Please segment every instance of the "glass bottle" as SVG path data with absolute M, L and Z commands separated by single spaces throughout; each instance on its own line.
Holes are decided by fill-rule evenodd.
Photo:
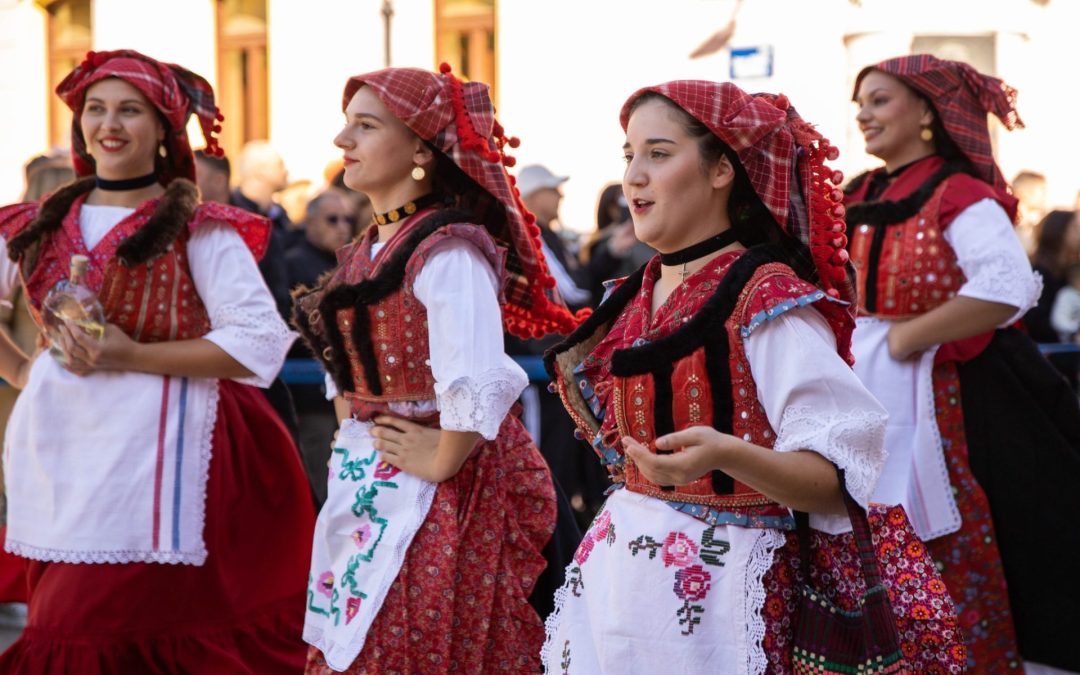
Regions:
M 60 324 L 66 324 L 70 330 L 79 329 L 99 341 L 104 339 L 105 317 L 103 308 L 96 294 L 85 285 L 85 278 L 89 265 L 89 258 L 84 255 L 73 255 L 71 259 L 69 278 L 59 281 L 49 292 L 44 300 L 42 315 L 50 345 L 49 351 L 61 364 L 66 364 L 68 359 L 62 348 L 59 330 Z

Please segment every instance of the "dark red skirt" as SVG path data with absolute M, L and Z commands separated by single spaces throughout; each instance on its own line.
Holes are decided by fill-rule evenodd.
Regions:
M 426 519 L 410 545 L 404 563 L 366 637 L 364 648 L 346 672 L 350 675 L 452 673 L 540 673 L 539 653 L 544 639 L 544 624 L 527 599 L 546 564 L 542 552 L 554 529 L 556 516 L 555 491 L 548 466 L 517 417 L 510 416 L 504 421 L 498 437 L 467 460 L 457 475 L 439 484 Z M 312 647 L 306 675 L 333 675 L 319 651 Z
M 306 647 L 301 638 L 314 514 L 298 453 L 287 432 L 260 390 L 223 380 L 210 465 L 204 535 L 209 555 L 203 566 L 150 563 L 110 564 L 75 564 L 28 561 L 27 572 L 30 596 L 28 624 L 21 638 L 0 657 L 0 672 L 30 675 L 201 674 L 257 675 L 296 674 L 304 670 Z

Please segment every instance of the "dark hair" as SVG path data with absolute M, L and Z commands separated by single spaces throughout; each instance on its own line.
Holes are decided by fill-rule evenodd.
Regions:
M 433 192 L 442 197 L 447 206 L 470 213 L 474 223 L 485 227 L 495 239 L 504 242 L 510 241 L 506 208 L 503 204 L 462 170 L 455 162 L 428 142 L 424 142 L 433 152 L 435 159 L 432 175 Z
M 223 173 L 228 180 L 231 176 L 231 165 L 229 159 L 224 156 L 219 157 L 215 155 L 207 154 L 202 148 L 194 152 L 196 160 L 207 164 L 216 170 Z
M 1047 272 L 1054 277 L 1060 279 L 1064 277 L 1065 270 L 1069 264 L 1080 259 L 1080 251 L 1069 252 L 1064 249 L 1066 236 L 1077 215 L 1076 211 L 1058 210 L 1053 210 L 1044 217 L 1036 226 L 1038 232 L 1036 249 L 1033 255 L 1033 263 Z
M 612 206 L 616 204 L 619 198 L 623 196 L 623 192 L 621 183 L 611 183 L 603 188 L 599 197 L 596 218 L 596 231 L 599 232 L 617 222 L 611 215 Z
M 710 130 L 707 126 L 665 95 L 650 91 L 643 94 L 632 103 L 629 112 L 630 116 L 642 104 L 651 100 L 660 100 L 675 114 L 687 135 L 697 140 L 702 171 L 706 171 L 724 157 L 728 158 L 734 170 L 735 176 L 727 207 L 729 219 L 740 243 L 747 247 L 767 243 L 778 244 L 786 254 L 788 263 L 800 277 L 815 284 L 819 284 L 819 277 L 809 249 L 800 241 L 787 233 L 757 195 L 736 152 Z

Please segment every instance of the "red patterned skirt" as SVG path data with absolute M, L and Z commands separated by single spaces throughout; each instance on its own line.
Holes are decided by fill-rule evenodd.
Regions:
M 204 566 L 146 563 L 116 564 L 70 564 L 30 560 L 27 565 L 30 596 L 28 624 L 21 638 L 0 657 L 0 672 L 28 675 L 115 675 L 120 674 L 283 675 L 301 672 L 307 651 L 301 637 L 313 515 L 305 476 L 295 447 L 281 422 L 258 389 L 222 380 L 209 472 L 204 536 L 209 553 Z
M 917 537 L 901 507 L 888 508 L 876 505 L 867 512 L 884 584 L 888 590 L 906 663 L 911 673 L 965 673 L 966 652 L 954 607 L 945 584 L 938 574 L 924 544 Z M 762 580 L 767 594 L 763 611 L 766 631 L 763 644 L 769 664 L 768 673 L 792 673 L 792 639 L 803 580 L 801 571 L 797 537 L 791 532 L 785 545 L 776 552 L 773 565 Z M 842 609 L 856 611 L 865 588 L 853 535 L 827 535 L 813 531 L 812 586 Z
M 520 422 L 512 415 L 504 422 L 497 440 L 485 444 L 453 478 L 438 485 L 428 516 L 413 540 L 402 567 L 368 633 L 362 651 L 347 672 L 353 675 L 391 675 L 397 673 L 524 673 L 540 671 L 539 652 L 544 640 L 544 626 L 527 599 L 546 564 L 541 551 L 553 533 L 556 515 L 555 493 L 549 468 Z M 316 648 L 311 648 L 306 673 L 310 675 L 331 675 L 331 671 Z

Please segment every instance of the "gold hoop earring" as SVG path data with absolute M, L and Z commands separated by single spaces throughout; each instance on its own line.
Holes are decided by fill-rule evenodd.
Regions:
M 920 132 L 920 137 L 923 141 L 928 142 L 932 141 L 934 137 L 933 132 L 931 128 L 927 126 L 922 128 Z
M 411 172 L 411 177 L 416 181 L 420 181 L 424 179 L 426 175 L 425 169 L 421 165 L 416 165 Z

